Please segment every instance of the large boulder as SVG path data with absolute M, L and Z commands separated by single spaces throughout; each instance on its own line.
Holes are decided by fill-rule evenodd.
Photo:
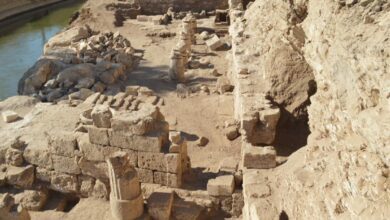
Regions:
M 87 78 L 93 80 L 94 80 L 94 66 L 95 65 L 86 63 L 84 64 L 80 64 L 72 66 L 66 69 L 65 69 L 58 74 L 56 78 L 56 82 L 65 87 L 69 87 L 77 84 L 82 81 L 84 81 L 86 77 Z
M 60 61 L 54 59 L 44 58 L 37 61 L 23 76 L 19 81 L 18 86 L 18 93 L 22 95 L 30 95 L 38 92 L 43 85 L 51 78 L 52 78 L 65 68 L 66 68 L 66 64 L 65 64 Z

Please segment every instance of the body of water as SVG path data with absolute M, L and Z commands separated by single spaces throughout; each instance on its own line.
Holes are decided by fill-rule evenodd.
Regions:
M 81 7 L 82 2 L 75 2 L 61 7 L 61 8 L 50 10 L 48 14 L 40 18 L 28 21 L 22 24 L 13 24 L 17 27 L 8 28 L 3 34 L 1 29 L 0 32 L 0 100 L 4 100 L 6 98 L 17 94 L 17 85 L 19 80 L 28 69 L 33 66 L 36 61 L 42 54 L 44 45 L 48 40 L 65 27 L 68 23 L 70 16 Z

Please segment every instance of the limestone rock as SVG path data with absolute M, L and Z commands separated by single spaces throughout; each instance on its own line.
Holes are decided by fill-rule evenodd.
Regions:
M 219 172 L 224 172 L 235 173 L 237 171 L 238 165 L 238 161 L 233 157 L 229 157 L 222 160 L 219 166 Z
M 233 193 L 235 188 L 234 177 L 231 175 L 227 175 L 223 176 L 220 176 L 215 179 L 210 179 L 207 184 L 207 190 L 210 196 L 231 196 Z
M 5 156 L 6 163 L 15 166 L 22 166 L 24 162 L 23 156 L 23 152 L 19 150 L 11 148 L 10 148 L 8 149 L 7 150 Z
M 221 77 L 219 78 L 218 78 L 216 86 L 218 91 L 222 94 L 226 93 L 227 92 L 232 92 L 234 89 L 234 87 L 226 77 Z
M 35 178 L 35 170 L 33 166 L 29 165 L 30 166 L 22 167 L 7 166 L 6 176 L 7 182 L 8 184 L 17 186 L 25 188 L 31 187 L 33 185 Z
M 205 137 L 200 137 L 197 144 L 198 146 L 202 147 L 206 146 L 209 142 L 209 139 Z
M 216 50 L 223 46 L 224 43 L 221 40 L 217 35 L 214 35 L 214 36 L 207 40 L 206 41 L 206 45 L 212 50 Z
M 20 193 L 15 196 L 15 199 L 17 203 L 21 204 L 21 206 L 30 211 L 40 211 L 44 206 L 45 205 L 48 198 L 48 191 L 42 190 L 38 191 L 34 190 L 25 190 L 24 192 Z
M 50 150 L 52 154 L 60 155 L 61 156 L 72 157 L 75 155 L 75 151 L 77 146 L 77 143 L 76 138 L 72 132 L 60 132 L 50 136 L 49 142 Z
M 61 174 L 56 172 L 52 174 L 50 181 L 51 183 L 50 188 L 52 188 L 54 190 L 65 193 L 76 193 L 78 189 L 79 185 L 78 181 L 77 180 L 77 176 L 73 175 L 65 174 Z
M 243 152 L 243 166 L 250 169 L 250 168 L 261 169 L 267 169 L 276 167 L 276 152 L 274 148 L 272 147 L 263 147 L 251 146 L 250 144 L 246 144 L 244 147 Z
M 171 215 L 172 205 L 173 205 L 174 195 L 172 191 L 159 191 L 151 194 L 147 200 L 148 212 L 150 216 L 154 219 L 159 220 L 169 220 Z
M 12 111 L 6 111 L 2 112 L 2 115 L 4 122 L 9 123 L 11 123 L 17 121 L 19 118 L 20 120 L 20 117 L 16 112 Z

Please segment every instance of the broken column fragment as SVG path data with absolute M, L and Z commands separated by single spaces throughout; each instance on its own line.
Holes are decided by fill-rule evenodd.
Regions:
M 131 165 L 127 154 L 122 152 L 115 154 L 107 160 L 109 175 L 111 191 L 110 196 L 110 200 L 111 212 L 114 218 L 120 220 L 135 219 L 139 217 L 143 214 L 143 199 L 141 191 L 140 183 L 138 179 L 137 172 L 133 166 Z
M 171 53 L 171 61 L 169 71 L 169 76 L 172 80 L 180 82 L 185 82 L 185 75 L 186 68 L 191 51 L 191 44 L 196 44 L 196 39 L 195 32 L 196 34 L 197 24 L 196 19 L 190 12 L 182 21 L 182 26 L 180 34 L 180 39 L 177 45 L 173 49 Z
M 185 80 L 185 65 L 186 65 L 185 61 L 187 56 L 179 52 L 180 51 L 173 50 L 171 54 L 171 60 L 169 70 L 169 76 L 172 80 L 180 82 L 184 82 Z

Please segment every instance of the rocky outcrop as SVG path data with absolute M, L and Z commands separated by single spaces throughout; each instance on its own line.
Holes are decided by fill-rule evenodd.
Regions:
M 389 181 L 388 177 L 389 155 L 388 137 L 389 133 L 388 125 L 390 121 L 389 115 L 389 41 L 390 4 L 382 1 L 335 1 L 327 0 L 291 1 L 287 3 L 283 1 L 265 1 L 255 1 L 245 15 L 249 27 L 265 30 L 269 33 L 279 30 L 289 30 L 286 26 L 290 22 L 300 29 L 291 29 L 293 36 L 295 31 L 300 35 L 305 37 L 300 46 L 300 53 L 296 54 L 301 60 L 294 60 L 289 68 L 299 67 L 312 70 L 317 87 L 317 93 L 312 97 L 308 113 L 311 134 L 307 146 L 291 155 L 287 163 L 271 171 L 250 170 L 244 173 L 244 219 L 269 219 L 282 218 L 305 219 L 313 218 L 328 219 L 385 219 L 389 212 L 385 205 L 389 203 Z M 267 14 L 267 19 L 261 17 L 263 10 L 272 11 L 275 15 Z M 296 48 L 295 41 L 287 40 L 286 42 Z M 272 18 L 278 18 L 280 22 L 272 24 Z M 278 88 L 273 85 L 271 91 Z M 265 54 L 260 51 L 260 58 Z M 266 51 L 272 51 L 273 46 Z M 249 29 L 244 28 L 244 33 Z

